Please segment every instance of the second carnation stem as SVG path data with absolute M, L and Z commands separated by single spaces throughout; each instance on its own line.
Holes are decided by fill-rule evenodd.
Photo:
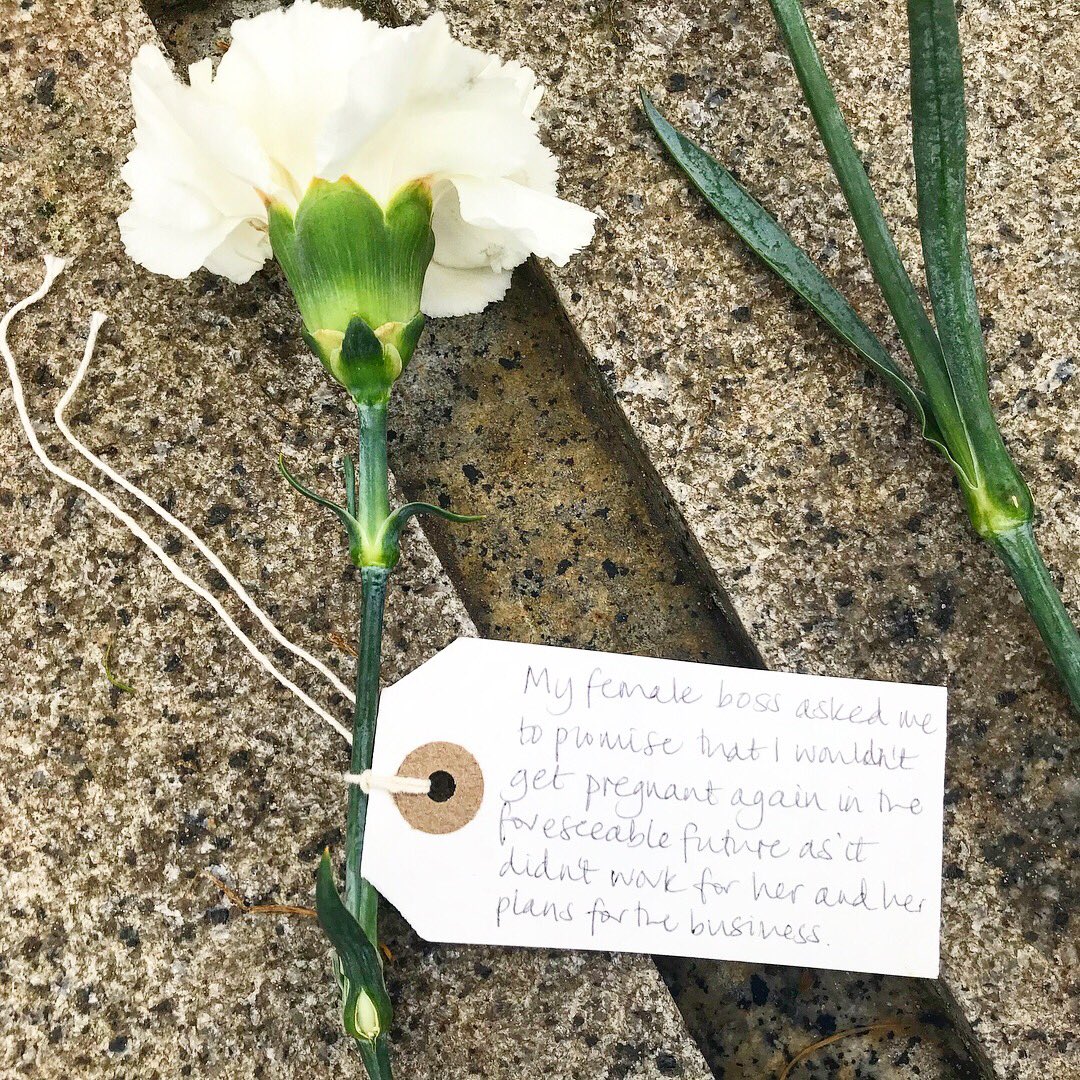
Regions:
M 1080 713 L 1080 635 L 1044 562 L 1035 540 L 1030 522 L 1025 522 L 1015 528 L 992 534 L 988 538 L 1012 576 L 1057 668 L 1074 708 Z

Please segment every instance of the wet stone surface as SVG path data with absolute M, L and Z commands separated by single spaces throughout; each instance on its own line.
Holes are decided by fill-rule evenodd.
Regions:
M 208 871 L 255 903 L 308 904 L 318 854 L 342 838 L 344 744 L 257 668 L 209 613 L 193 604 L 143 548 L 88 500 L 53 482 L 30 456 L 7 391 L 0 395 L 0 453 L 8 465 L 0 489 L 0 746 L 4 767 L 0 832 L 0 965 L 8 991 L 0 1005 L 0 1076 L 277 1077 L 359 1074 L 359 1062 L 339 1028 L 323 938 L 309 919 L 239 914 L 205 875 Z M 331 464 L 352 442 L 349 411 L 299 341 L 291 302 L 272 273 L 241 289 L 200 274 L 180 284 L 136 270 L 121 252 L 114 219 L 125 200 L 116 174 L 128 148 L 130 122 L 124 85 L 131 54 L 155 33 L 137 4 L 69 1 L 5 6 L 0 41 L 0 204 L 4 306 L 38 284 L 43 250 L 75 259 L 48 299 L 19 320 L 11 339 L 47 452 L 86 476 L 47 418 L 77 361 L 92 308 L 110 313 L 91 372 L 69 414 L 75 434 L 200 531 L 286 632 L 348 676 L 351 662 L 326 639 L 353 626 L 358 581 L 346 564 L 336 526 L 299 501 L 277 477 L 273 459 L 281 448 L 293 470 L 327 492 L 339 484 Z M 400 1076 L 706 1077 L 708 1073 L 649 959 L 434 947 L 421 943 L 390 913 L 382 926 L 392 953 Z M 388 614 L 387 678 L 394 680 L 473 624 L 422 534 L 413 531 Z M 344 704 L 274 649 L 272 655 L 305 688 L 344 716 Z M 110 686 L 102 665 L 110 647 L 109 667 L 133 692 Z M 193 559 L 166 540 L 179 562 L 203 576 Z

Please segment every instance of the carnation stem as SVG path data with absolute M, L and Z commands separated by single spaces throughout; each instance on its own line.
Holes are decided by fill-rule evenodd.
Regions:
M 373 538 L 377 537 L 390 513 L 386 440 L 387 422 L 387 404 L 360 403 L 357 407 L 359 451 L 356 510 L 362 538 L 363 564 L 361 568 L 362 589 L 359 622 L 357 672 L 350 771 L 357 775 L 371 767 L 379 699 L 384 606 L 391 568 L 374 550 Z M 377 944 L 377 895 L 360 873 L 368 797 L 358 785 L 350 785 L 346 829 L 346 907 L 357 920 L 373 944 Z
M 379 704 L 384 608 L 390 575 L 399 558 L 401 529 L 411 517 L 425 512 L 458 522 L 478 519 L 421 503 L 409 503 L 391 514 L 387 460 L 387 400 L 358 401 L 359 462 L 354 466 L 350 458 L 345 461 L 346 506 L 338 505 L 305 488 L 281 466 L 285 478 L 304 495 L 334 512 L 347 529 L 352 562 L 360 567 L 362 584 L 350 771 L 355 777 L 371 768 Z M 386 993 L 378 941 L 378 894 L 361 874 L 368 796 L 357 783 L 349 786 L 346 831 L 346 882 L 344 902 L 335 884 L 329 854 L 324 855 L 316 890 L 316 912 L 336 951 L 335 969 L 342 991 L 343 1025 L 357 1041 L 369 1080 L 391 1080 L 388 1035 L 393 1009 Z
M 361 1056 L 369 1076 L 370 1080 L 392 1080 L 392 1075 L 389 1055 L 388 1042 L 384 1034 L 373 1044 L 360 1042 Z
M 379 703 L 383 625 L 386 594 L 393 561 L 375 541 L 390 514 L 386 440 L 387 404 L 358 404 L 359 459 L 357 473 L 356 509 L 362 538 L 361 593 L 355 703 L 354 707 L 350 772 L 358 775 L 371 767 Z M 357 784 L 349 785 L 346 831 L 346 874 L 345 905 L 377 951 L 378 947 L 378 893 L 361 875 L 361 869 L 368 796 Z M 369 1080 L 392 1080 L 387 1035 L 383 1030 L 374 1041 L 357 1040 Z
M 366 566 L 361 569 L 362 583 L 355 706 L 352 731 L 353 737 L 350 771 L 356 775 L 370 768 L 378 710 L 384 606 L 390 569 Z M 377 894 L 360 874 L 368 796 L 357 784 L 349 786 L 346 838 L 346 882 L 345 903 L 372 942 L 377 942 Z
M 381 569 L 392 567 L 394 559 L 379 541 L 384 524 L 390 516 L 387 455 L 387 419 L 388 407 L 386 401 L 374 404 L 362 403 L 357 405 L 359 441 L 357 518 L 363 540 L 362 551 L 362 566 Z
M 1080 713 L 1080 636 L 1052 580 L 1036 543 L 1030 522 L 988 537 L 1012 576 L 1054 662 L 1075 709 Z

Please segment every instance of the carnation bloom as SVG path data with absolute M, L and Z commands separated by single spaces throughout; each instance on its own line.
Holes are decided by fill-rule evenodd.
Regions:
M 512 269 L 533 253 L 561 264 L 592 238 L 593 214 L 556 196 L 557 163 L 541 143 L 533 114 L 541 96 L 532 71 L 457 43 L 439 14 L 414 27 L 385 28 L 358 13 L 299 0 L 292 6 L 233 23 L 231 47 L 214 68 L 208 58 L 189 68 L 189 84 L 178 81 L 159 50 L 144 45 L 133 62 L 131 84 L 136 123 L 135 146 L 122 172 L 133 198 L 119 222 L 127 253 L 150 270 L 181 279 L 202 266 L 239 283 L 248 280 L 272 254 L 281 260 L 303 313 L 306 332 L 325 362 L 355 314 L 373 331 L 396 322 L 397 343 L 406 349 L 419 330 L 401 331 L 418 313 L 439 316 L 473 313 L 505 294 Z M 388 273 L 376 266 L 387 241 L 397 245 L 397 268 Z M 396 233 L 388 216 L 394 209 L 414 230 Z M 303 275 L 323 278 L 319 297 L 304 287 Z M 372 227 L 379 236 L 356 234 Z

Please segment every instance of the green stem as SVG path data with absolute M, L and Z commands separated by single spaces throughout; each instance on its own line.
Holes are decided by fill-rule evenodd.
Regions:
M 1030 522 L 994 535 L 988 538 L 1009 570 L 1058 670 L 1074 708 L 1080 713 L 1080 636 L 1052 580 L 1036 543 Z
M 384 523 L 390 515 L 387 451 L 387 402 L 365 403 L 357 403 L 358 433 L 357 516 L 362 538 L 362 586 L 351 764 L 351 773 L 358 774 L 370 768 L 378 713 L 384 611 L 387 586 L 392 567 L 385 565 L 378 542 Z M 346 835 L 346 907 L 356 918 L 373 944 L 377 944 L 377 894 L 361 876 L 360 871 L 368 797 L 357 785 L 350 785 Z
M 391 1066 L 389 1056 L 388 1042 L 386 1036 L 382 1035 L 372 1044 L 363 1042 L 359 1043 L 362 1059 L 367 1070 L 370 1080 L 392 1080 Z
M 362 565 L 378 567 L 386 566 L 387 560 L 379 539 L 384 523 L 390 516 L 387 455 L 387 402 L 374 403 L 357 403 L 357 412 L 359 431 L 359 456 L 357 480 L 358 492 L 357 514 L 362 537 Z
M 1033 506 L 1030 492 L 1008 452 L 995 419 L 989 395 L 985 349 L 967 236 L 966 211 L 967 134 L 961 47 L 954 0 L 908 0 L 911 77 L 911 108 L 918 215 L 927 281 L 945 364 L 954 387 L 956 415 L 961 419 L 972 451 L 974 471 L 959 474 L 972 521 L 980 535 L 989 537 L 1013 530 L 1032 520 Z M 950 448 L 956 443 L 957 432 L 950 428 L 945 431 Z M 936 398 L 931 403 L 936 413 L 946 414 Z
M 969 486 L 977 482 L 978 469 L 965 415 L 958 407 L 952 376 L 943 357 L 941 344 L 900 257 L 846 123 L 816 47 L 799 0 L 770 0 L 770 4 L 812 115 L 859 234 L 872 269 L 924 389 L 933 404 L 935 417 L 944 437 L 952 463 Z
M 370 768 L 378 710 L 384 606 L 390 570 L 382 567 L 363 567 L 355 704 L 352 735 L 353 739 L 350 772 L 358 774 Z M 377 943 L 377 893 L 360 875 L 368 796 L 353 783 L 349 788 L 346 836 L 346 883 L 345 904 L 373 943 Z
M 392 569 L 381 547 L 381 531 L 390 514 L 386 440 L 387 426 L 387 406 L 385 402 L 377 404 L 358 403 L 359 459 L 356 480 L 356 508 L 361 537 L 361 589 L 356 688 L 352 734 L 351 773 L 359 774 L 371 767 L 379 703 L 384 610 L 387 588 Z M 360 874 L 369 797 L 355 784 L 349 786 L 346 832 L 346 875 L 345 904 L 372 945 L 378 949 L 378 893 Z M 382 1032 L 374 1043 L 357 1040 L 370 1080 L 392 1080 L 386 1032 Z

